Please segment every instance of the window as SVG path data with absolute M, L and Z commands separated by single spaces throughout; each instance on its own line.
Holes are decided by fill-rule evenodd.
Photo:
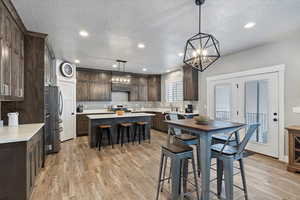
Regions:
M 166 92 L 166 98 L 167 102 L 174 102 L 183 101 L 183 82 L 182 80 L 180 81 L 175 81 L 169 82 L 167 83 Z

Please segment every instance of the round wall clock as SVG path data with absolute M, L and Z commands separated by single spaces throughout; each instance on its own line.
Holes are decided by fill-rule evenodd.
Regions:
M 61 72 L 63 76 L 70 78 L 73 77 L 74 73 L 74 69 L 71 63 L 65 62 L 63 62 L 60 67 Z

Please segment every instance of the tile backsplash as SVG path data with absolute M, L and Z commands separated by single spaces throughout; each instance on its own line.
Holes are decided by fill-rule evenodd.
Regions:
M 98 109 L 104 109 L 111 105 L 123 105 L 129 108 L 167 108 L 174 107 L 183 108 L 189 104 L 192 104 L 194 108 L 194 110 L 197 110 L 198 106 L 198 101 L 183 101 L 174 103 L 162 102 L 157 101 L 155 102 L 143 102 L 139 101 L 135 102 L 123 101 L 111 101 L 107 102 L 97 101 L 93 102 L 89 101 L 90 102 L 85 101 L 81 102 L 77 102 L 77 105 L 83 104 L 85 110 Z

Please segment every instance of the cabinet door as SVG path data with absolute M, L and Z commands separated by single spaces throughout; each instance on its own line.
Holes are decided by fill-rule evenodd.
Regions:
M 161 101 L 161 77 L 158 75 L 153 75 L 148 78 L 148 100 L 151 101 Z
M 3 3 L 0 1 L 0 40 L 3 39 L 4 35 L 4 13 L 5 15 L 4 7 Z
M 82 81 L 90 81 L 91 79 L 90 74 L 91 76 L 91 72 L 85 71 L 77 71 L 77 80 Z
M 184 96 L 184 100 L 190 101 L 194 101 L 198 100 L 198 71 L 188 66 L 184 66 L 183 69 L 183 74 L 184 72 L 183 79 L 183 84 Z
M 76 120 L 77 118 L 76 122 L 77 132 L 77 136 L 83 136 L 88 135 L 88 117 L 87 119 L 86 115 L 77 115 Z
M 104 89 L 102 85 L 101 84 L 101 83 L 93 81 L 91 81 L 89 87 L 90 85 L 90 91 L 89 100 L 92 101 L 101 101 L 103 98 Z
M 79 101 L 89 101 L 89 83 L 90 82 L 86 81 L 77 80 L 76 89 L 76 100 Z
M 1 95 L 6 96 L 12 95 L 11 94 L 11 23 L 12 21 L 10 17 L 8 12 L 4 9 L 3 18 L 3 38 L 1 41 L 1 68 Z
M 139 101 L 147 101 L 148 99 L 148 82 L 146 77 L 140 77 L 139 80 Z

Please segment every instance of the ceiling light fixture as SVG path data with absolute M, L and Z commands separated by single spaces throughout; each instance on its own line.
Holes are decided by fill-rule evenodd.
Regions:
M 168 70 L 166 72 L 168 73 L 172 70 Z
M 77 64 L 81 63 L 80 62 L 80 60 L 76 59 L 74 62 Z
M 117 65 L 115 64 L 112 65 L 113 68 L 117 68 Z
M 250 22 L 244 25 L 245 30 L 246 29 L 249 29 L 254 27 L 256 24 L 255 22 Z
M 141 43 L 139 43 L 138 46 L 138 48 L 143 49 L 145 48 L 145 44 Z
M 124 84 L 128 84 L 132 81 L 131 80 L 130 76 L 124 75 L 122 75 L 122 73 L 119 74 L 121 75 L 113 75 L 111 81 L 113 82 L 111 83 Z M 119 64 L 118 65 L 114 64 L 113 66 L 114 68 L 119 67 L 119 72 L 126 72 L 125 71 L 125 64 L 128 62 L 124 60 L 117 60 L 115 61 Z
M 148 70 L 145 68 L 142 69 L 144 72 Z
M 89 33 L 87 31 L 83 30 L 82 29 L 79 33 L 80 36 L 85 37 L 89 36 Z
M 196 5 L 199 6 L 199 32 L 186 41 L 184 56 L 183 62 L 187 65 L 192 67 L 202 72 L 210 66 L 220 58 L 220 47 L 219 42 L 212 34 L 202 33 L 201 30 L 201 6 L 204 4 L 205 0 L 195 0 Z
M 184 53 L 180 52 L 182 53 L 178 53 L 179 58 L 180 57 L 184 56 Z

